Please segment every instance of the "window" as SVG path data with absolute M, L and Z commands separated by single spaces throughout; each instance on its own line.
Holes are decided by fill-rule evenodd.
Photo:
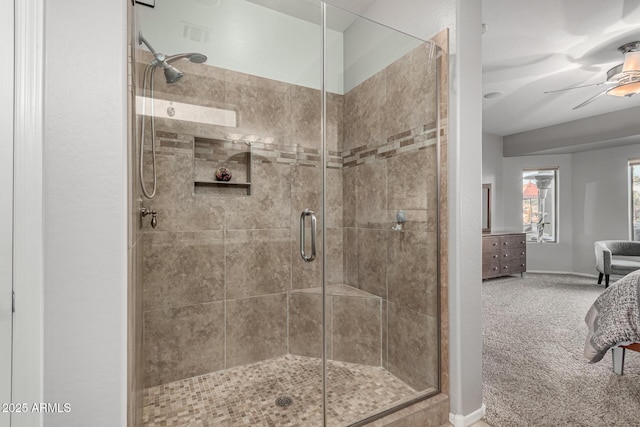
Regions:
M 542 168 L 533 170 L 527 168 L 523 172 L 522 188 L 523 200 L 523 230 L 527 235 L 527 241 L 550 243 L 557 242 L 557 186 L 558 168 Z M 640 203 L 639 205 L 639 215 L 640 213 Z
M 640 159 L 635 160 L 629 160 L 630 203 L 631 213 L 630 218 L 631 222 L 630 226 L 631 230 L 631 239 L 635 241 L 640 240 Z

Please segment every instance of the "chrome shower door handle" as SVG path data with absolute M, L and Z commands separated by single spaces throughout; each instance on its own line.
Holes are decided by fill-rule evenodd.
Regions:
M 316 257 L 316 226 L 317 222 L 315 213 L 309 209 L 305 209 L 301 214 L 300 219 L 300 252 L 302 259 L 306 262 L 312 262 Z M 308 215 L 311 219 L 311 254 L 306 256 L 306 218 Z

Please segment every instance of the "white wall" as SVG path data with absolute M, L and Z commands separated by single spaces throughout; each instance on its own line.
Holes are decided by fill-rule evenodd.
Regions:
M 491 134 L 483 133 L 482 138 L 482 184 L 491 184 L 491 228 L 493 232 L 498 232 L 504 230 L 504 211 L 503 170 L 503 140 L 501 136 Z
M 208 56 L 207 64 L 299 85 L 320 89 L 322 81 L 322 56 L 320 16 L 320 7 L 317 12 L 317 22 L 310 22 L 250 2 L 231 0 L 221 0 L 219 4 L 202 2 L 158 2 L 155 8 L 139 8 L 140 27 L 145 37 L 157 51 L 167 54 L 189 51 L 201 52 Z M 363 19 L 357 19 L 343 32 L 327 29 L 327 89 L 331 92 L 344 94 L 362 82 L 419 45 L 422 41 Z M 333 22 L 347 22 L 355 18 L 351 13 L 328 5 L 327 21 L 330 28 Z M 183 34 L 186 23 L 209 33 L 208 40 L 204 42 L 191 40 Z M 430 35 L 425 28 L 419 28 L 425 39 L 433 35 L 440 29 L 433 29 Z
M 344 92 L 346 93 L 364 81 L 420 45 L 423 41 L 364 19 L 358 18 L 344 33 Z
M 455 36 L 450 57 L 451 64 L 450 85 L 450 135 L 449 164 L 450 191 L 449 195 L 450 223 L 449 249 L 450 299 L 450 335 L 451 419 L 456 425 L 468 425 L 475 418 L 483 415 L 482 392 L 482 337 L 481 282 L 482 271 L 481 248 L 481 194 L 482 164 L 478 161 L 482 155 L 482 82 L 481 59 L 481 1 L 455 0 L 456 15 Z
M 485 134 L 483 138 L 483 182 L 490 182 L 497 170 L 502 169 L 502 190 L 495 196 L 503 198 L 504 230 L 519 230 L 522 213 L 521 177 L 522 169 L 528 167 L 560 166 L 559 217 L 559 244 L 548 244 L 528 243 L 528 271 L 541 271 L 571 272 L 596 275 L 593 247 L 594 241 L 612 239 L 629 239 L 629 203 L 628 160 L 640 158 L 640 144 L 586 151 L 570 154 L 537 156 L 503 157 L 496 152 L 498 137 Z
M 598 240 L 620 239 L 625 240 L 630 238 L 629 231 L 629 206 L 630 192 L 628 178 L 628 160 L 632 158 L 636 159 L 640 158 L 640 144 L 578 153 L 573 154 L 573 204 L 574 220 L 573 224 L 574 242 L 574 271 L 583 273 L 596 274 L 593 244 Z
M 229 0 L 213 2 L 158 1 L 155 8 L 137 7 L 140 18 L 140 30 L 156 51 L 169 55 L 185 52 L 199 52 L 208 56 L 207 64 L 236 71 L 312 88 L 320 89 L 322 84 L 322 35 L 320 6 L 317 7 L 317 21 L 313 23 L 247 1 Z M 343 68 L 342 33 L 328 29 L 327 33 L 329 74 L 334 78 L 328 80 L 328 91 L 343 94 Z M 207 42 L 195 41 L 184 35 L 185 24 L 209 33 Z
M 376 0 L 364 11 L 358 11 L 362 16 L 422 39 L 429 39 L 438 33 L 443 29 L 447 28 L 451 29 L 450 38 L 450 48 L 455 53 L 456 39 L 456 17 L 457 5 L 454 0 Z M 347 10 L 353 10 L 349 3 L 359 3 L 352 0 L 328 0 L 328 3 L 332 3 Z
M 127 83 L 126 2 L 118 1 L 50 0 L 45 5 L 45 32 L 44 211 L 44 275 L 44 398 L 46 402 L 71 403 L 71 412 L 66 414 L 45 414 L 44 424 L 48 427 L 105 427 L 124 426 L 126 418 L 126 297 L 127 284 L 126 195 L 126 103 Z

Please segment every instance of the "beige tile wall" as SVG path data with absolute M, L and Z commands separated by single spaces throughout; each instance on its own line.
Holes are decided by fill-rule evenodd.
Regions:
M 158 211 L 159 227 L 153 230 L 144 222 L 144 305 L 145 387 L 290 353 L 317 357 L 321 354 L 322 318 L 320 294 L 291 292 L 319 286 L 322 280 L 321 263 L 304 263 L 298 254 L 299 213 L 306 207 L 318 212 L 318 228 L 327 220 L 327 242 L 318 241 L 318 256 L 328 250 L 328 283 L 345 283 L 371 294 L 367 298 L 333 295 L 327 307 L 329 356 L 337 360 L 383 366 L 418 390 L 437 385 L 437 330 L 436 231 L 435 73 L 427 73 L 428 48 L 416 49 L 343 96 L 328 93 L 327 142 L 331 157 L 342 166 L 327 169 L 326 219 L 321 217 L 320 118 L 320 91 L 203 65 L 179 63 L 186 75 L 178 84 L 168 85 L 156 78 L 156 97 L 235 110 L 238 114 L 238 129 L 163 119 L 156 119 L 158 194 L 149 204 Z M 194 138 L 223 139 L 231 132 L 274 138 L 272 145 L 255 144 L 251 196 L 232 191 L 215 195 L 193 194 Z M 404 209 L 409 220 L 403 231 L 391 231 L 397 210 Z M 200 164 L 198 174 L 206 173 L 206 164 Z M 146 161 L 146 177 L 152 174 Z
M 235 110 L 238 115 L 238 128 L 189 123 L 162 118 L 156 119 L 158 193 L 149 203 L 158 213 L 158 226 L 154 231 L 146 221 L 144 227 L 144 285 L 145 387 L 288 354 L 300 339 L 289 342 L 288 328 L 311 340 L 315 331 L 289 321 L 289 290 L 321 286 L 322 276 L 321 263 L 305 263 L 300 259 L 298 241 L 299 213 L 307 207 L 317 212 L 319 230 L 323 220 L 320 209 L 322 172 L 319 155 L 321 100 L 319 91 L 211 67 L 180 62 L 180 68 L 187 74 L 178 84 L 168 85 L 156 79 L 156 97 Z M 216 167 L 225 163 L 236 177 L 246 177 L 247 164 L 228 162 L 233 150 L 210 141 L 226 139 L 228 132 L 275 138 L 271 144 L 257 142 L 253 148 L 251 196 L 243 189 L 222 188 L 211 194 L 194 193 L 194 173 L 201 180 L 212 180 Z M 336 209 L 327 213 L 330 258 L 337 261 L 329 271 L 330 279 L 342 283 L 342 174 L 340 169 L 330 169 L 327 196 Z M 330 123 L 334 151 L 337 158 L 340 124 Z M 342 98 L 333 95 L 330 108 L 336 118 L 340 114 Z M 149 151 L 145 164 L 147 178 L 152 176 Z M 194 172 L 194 143 L 197 138 L 198 162 Z M 319 257 L 325 249 L 319 239 Z M 149 148 L 149 132 L 146 137 Z
M 437 207 L 436 105 L 435 68 L 429 72 L 429 47 L 425 45 L 414 50 L 358 86 L 345 95 L 345 126 L 343 183 L 344 271 L 346 283 L 382 298 L 383 319 L 380 345 L 383 351 L 382 366 L 417 390 L 438 386 L 438 358 Z M 392 230 L 398 210 L 404 210 L 408 221 L 401 232 Z

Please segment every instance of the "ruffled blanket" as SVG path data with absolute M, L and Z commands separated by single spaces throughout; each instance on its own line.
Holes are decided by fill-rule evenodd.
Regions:
M 597 299 L 588 311 L 585 320 L 589 329 L 585 345 L 584 356 L 591 363 L 595 363 L 601 360 L 610 348 L 635 342 L 640 342 L 640 270 L 629 274 L 616 282 L 604 291 Z

